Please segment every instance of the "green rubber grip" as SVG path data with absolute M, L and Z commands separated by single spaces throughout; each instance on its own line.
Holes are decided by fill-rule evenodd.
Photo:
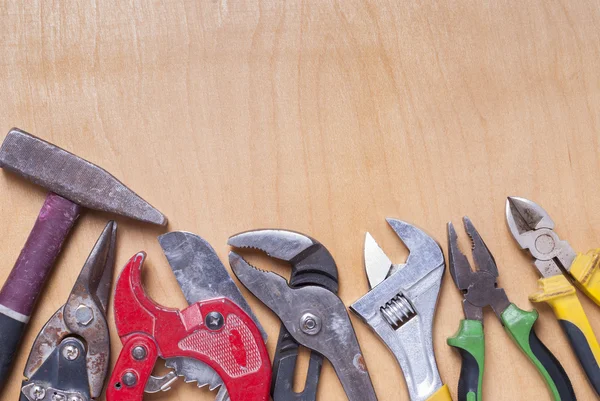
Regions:
M 505 329 L 512 339 L 531 361 L 545 380 L 550 390 L 555 401 L 570 401 L 576 399 L 572 385 L 563 367 L 557 359 L 539 339 L 535 333 L 533 327 L 538 318 L 538 313 L 534 310 L 530 312 L 522 310 L 512 303 L 501 313 L 501 319 Z
M 458 401 L 482 401 L 482 386 L 484 365 L 485 349 L 483 326 L 482 322 L 477 320 L 461 320 L 457 333 L 453 336 L 447 339 L 447 344 L 457 349 L 461 356 L 462 361 L 458 387 Z

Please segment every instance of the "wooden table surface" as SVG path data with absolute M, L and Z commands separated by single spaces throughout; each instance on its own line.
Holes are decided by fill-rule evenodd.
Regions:
M 435 2 L 327 0 L 299 1 L 210 0 L 151 2 L 137 0 L 30 2 L 4 0 L 0 2 L 0 113 L 3 132 L 16 125 L 106 168 L 171 218 L 169 230 L 191 230 L 207 239 L 225 261 L 228 235 L 253 228 L 278 227 L 309 233 L 328 247 L 339 266 L 342 300 L 349 305 L 369 290 L 361 256 L 365 232 L 371 232 L 394 261 L 402 263 L 407 253 L 383 218 L 400 217 L 421 227 L 446 247 L 445 223 L 469 214 L 494 254 L 500 270 L 499 282 L 514 303 L 531 310 L 528 295 L 536 290 L 537 272 L 509 234 L 503 217 L 506 195 L 519 195 L 536 201 L 552 214 L 558 234 L 580 252 L 600 244 L 600 77 L 600 2 L 591 0 L 469 2 L 446 0 Z M 37 332 L 56 309 L 64 303 L 83 262 L 109 216 L 89 211 L 79 221 L 40 299 L 2 400 L 17 400 L 25 361 Z M 487 400 L 550 400 L 549 392 L 533 367 L 511 342 L 491 312 L 486 312 L 486 357 L 484 393 Z M 44 190 L 4 172 L 0 176 L 0 224 L 2 228 L 0 282 L 4 282 L 43 202 Z M 185 302 L 155 239 L 162 230 L 119 218 L 117 273 L 137 250 L 149 252 L 144 281 L 152 297 L 164 304 L 183 308 Z M 455 396 L 460 366 L 459 355 L 445 344 L 462 317 L 461 296 L 446 273 L 435 322 L 435 347 L 441 375 Z M 408 399 L 402 374 L 390 352 L 362 322 L 352 317 L 380 401 Z M 580 400 L 596 399 L 548 306 L 539 304 L 538 334 L 565 366 Z M 181 382 L 168 393 L 144 397 L 148 400 L 212 400 L 213 395 Z M 332 367 L 326 363 L 317 400 L 346 400 Z M 280 324 L 274 315 L 244 290 L 270 337 L 268 348 L 273 352 Z M 580 296 L 596 332 L 600 333 L 600 311 L 592 302 Z M 111 314 L 113 362 L 121 348 Z

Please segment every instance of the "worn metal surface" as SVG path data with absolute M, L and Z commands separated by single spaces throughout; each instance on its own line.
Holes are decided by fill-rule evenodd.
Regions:
M 452 223 L 448 223 L 449 270 L 457 288 L 464 294 L 463 307 L 466 319 L 483 321 L 483 308 L 489 306 L 493 309 L 498 318 L 501 319 L 501 314 L 510 304 L 504 290 L 497 285 L 498 270 L 493 256 L 472 223 L 467 217 L 463 217 L 464 228 L 471 240 L 473 259 L 478 270 L 473 270 L 466 257 L 458 247 L 458 237 Z
M 24 177 L 29 180 L 82 206 L 92 209 L 110 212 L 146 222 L 166 226 L 167 220 L 164 215 L 105 170 L 59 147 L 16 128 L 8 133 L 0 149 L 0 167 Z
M 566 240 L 561 240 L 554 231 L 554 222 L 546 211 L 541 207 L 528 199 L 516 197 L 508 197 L 506 203 L 506 220 L 510 232 L 521 248 L 529 251 L 535 260 L 534 264 L 543 277 L 548 277 L 562 274 L 562 268 L 568 272 L 577 254 Z
M 89 401 L 95 398 L 91 395 L 86 373 L 87 369 L 85 347 L 82 341 L 74 337 L 66 337 L 52 352 L 42 365 L 29 380 L 23 381 L 21 390 L 20 401 Z
M 291 336 L 300 344 L 321 354 L 331 362 L 349 399 L 353 401 L 373 401 L 377 399 L 359 344 L 344 304 L 336 294 L 320 286 L 305 286 L 292 289 L 284 278 L 272 272 L 261 271 L 248 264 L 243 258 L 234 252 L 230 252 L 229 258 L 232 269 L 240 281 L 262 302 L 278 316 Z M 309 312 L 320 319 L 321 327 L 318 332 L 308 334 L 301 328 L 302 316 Z
M 350 309 L 358 315 L 382 340 L 394 355 L 403 371 L 411 401 L 425 401 L 443 385 L 438 370 L 433 348 L 433 321 L 445 264 L 441 248 L 433 239 L 415 226 L 399 220 L 387 219 L 388 223 L 410 252 L 405 264 L 388 265 L 389 258 L 381 256 L 382 251 L 371 236 L 367 235 L 365 241 L 365 262 L 367 269 L 378 272 L 376 277 L 387 276 L 383 282 L 379 283 L 368 293 L 351 305 Z
M 34 377 L 44 363 L 66 338 L 79 338 L 85 341 L 85 370 L 80 371 L 88 384 L 91 398 L 100 397 L 110 363 L 110 339 L 106 316 L 113 274 L 117 224 L 111 221 L 106 226 L 92 250 L 81 271 L 66 302 L 49 320 L 39 333 L 32 347 L 24 372 L 26 379 Z M 56 377 L 60 378 L 61 373 L 57 372 Z
M 240 248 L 252 248 L 265 252 L 273 257 L 289 262 L 291 269 L 289 286 L 293 288 L 308 286 L 320 286 L 334 293 L 338 291 L 338 275 L 336 263 L 327 249 L 318 241 L 303 234 L 286 230 L 264 229 L 250 231 L 238 234 L 229 238 L 228 243 L 232 246 Z M 301 392 L 294 392 L 293 385 L 299 349 L 299 345 L 283 324 L 280 329 L 278 341 L 273 359 L 273 378 L 271 393 L 274 401 L 315 401 L 323 360 L 323 355 L 311 350 L 309 364 L 305 384 Z
M 189 232 L 177 231 L 159 236 L 158 240 L 188 304 L 192 304 L 209 299 L 223 297 L 230 299 L 246 312 L 254 321 L 261 332 L 263 338 L 266 343 L 267 335 L 254 313 L 241 293 L 210 244 L 199 236 Z M 215 371 L 207 365 L 199 361 L 189 358 L 176 358 L 166 361 L 166 366 L 173 369 L 177 375 L 182 376 L 186 382 L 197 382 L 198 387 L 208 386 L 212 390 L 220 388 L 216 399 L 229 400 L 223 381 Z

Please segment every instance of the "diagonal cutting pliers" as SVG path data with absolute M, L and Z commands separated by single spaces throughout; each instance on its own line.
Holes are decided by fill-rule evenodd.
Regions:
M 458 390 L 459 401 L 481 401 L 484 357 L 483 307 L 490 306 L 510 337 L 530 360 L 545 380 L 555 401 L 568 401 L 576 399 L 572 385 L 561 364 L 535 334 L 533 327 L 538 317 L 537 311 L 525 311 L 510 302 L 504 290 L 497 285 L 498 270 L 493 256 L 469 219 L 465 216 L 463 220 L 466 231 L 471 240 L 473 259 L 478 269 L 473 271 L 466 257 L 459 249 L 457 234 L 452 223 L 448 223 L 448 241 L 449 269 L 456 286 L 464 293 L 463 307 L 465 319 L 461 320 L 458 332 L 447 340 L 448 344 L 459 351 L 462 361 Z
M 585 254 L 576 254 L 567 241 L 561 240 L 554 231 L 554 223 L 545 210 L 535 203 L 524 198 L 508 197 L 506 205 L 506 218 L 510 232 L 522 249 L 528 249 L 534 260 L 534 264 L 542 277 L 538 281 L 538 291 L 529 297 L 532 302 L 545 302 L 550 305 L 567 336 L 572 348 L 596 393 L 600 395 L 600 347 L 586 314 L 579 300 L 573 283 L 600 306 L 600 249 L 592 250 Z

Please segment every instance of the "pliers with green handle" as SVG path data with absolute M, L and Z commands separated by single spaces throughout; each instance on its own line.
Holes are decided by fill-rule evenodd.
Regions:
M 538 338 L 533 330 L 533 326 L 538 317 L 537 311 L 524 311 L 509 301 L 504 290 L 497 286 L 498 270 L 493 256 L 469 219 L 465 216 L 463 220 L 466 231 L 472 242 L 473 259 L 479 270 L 473 271 L 465 255 L 460 251 L 457 241 L 457 234 L 452 223 L 448 223 L 449 270 L 456 285 L 464 294 L 463 306 L 466 319 L 461 321 L 458 332 L 447 340 L 448 344 L 457 349 L 462 357 L 462 364 L 458 389 L 458 401 L 481 401 L 484 358 L 483 308 L 490 305 L 510 337 L 530 360 L 545 380 L 555 401 L 565 401 L 576 400 L 573 388 L 569 379 L 561 364 Z

